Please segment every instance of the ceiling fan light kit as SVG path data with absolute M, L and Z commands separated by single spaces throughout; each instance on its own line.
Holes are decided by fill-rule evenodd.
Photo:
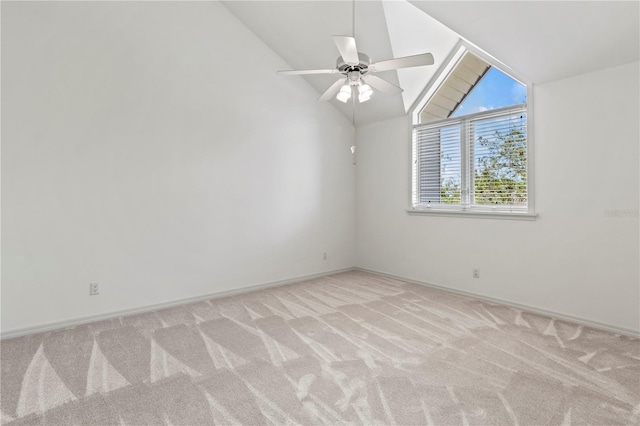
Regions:
M 358 103 L 369 101 L 373 93 L 373 89 L 389 95 L 396 95 L 402 93 L 403 89 L 376 76 L 371 74 L 379 72 L 434 64 L 434 57 L 429 53 L 391 59 L 372 64 L 369 55 L 357 51 L 357 46 L 354 37 L 344 36 L 333 36 L 334 43 L 341 55 L 336 59 L 336 67 L 332 69 L 304 70 L 285 70 L 277 72 L 287 75 L 334 74 L 340 74 L 344 76 L 330 87 L 319 99 L 324 101 L 332 99 L 335 95 L 336 99 L 345 103 L 352 97 L 352 86 L 358 86 Z

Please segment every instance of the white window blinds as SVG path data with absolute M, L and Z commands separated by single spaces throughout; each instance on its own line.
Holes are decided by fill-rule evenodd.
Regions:
M 415 125 L 413 131 L 413 207 L 417 209 L 430 208 L 465 210 L 469 209 L 513 211 L 527 209 L 527 124 L 526 105 L 517 105 L 456 118 Z

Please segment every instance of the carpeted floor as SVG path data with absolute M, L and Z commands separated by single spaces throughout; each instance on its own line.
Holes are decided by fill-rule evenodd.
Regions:
M 92 425 L 197 424 L 286 424 L 501 425 L 638 424 L 640 420 L 640 340 L 601 331 L 367 273 L 350 272 L 290 285 L 47 333 L 1 341 L 1 406 L 3 424 Z

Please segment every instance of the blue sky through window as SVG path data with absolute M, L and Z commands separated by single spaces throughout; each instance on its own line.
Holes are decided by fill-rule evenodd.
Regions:
M 451 118 L 474 113 L 518 104 L 525 103 L 527 91 L 525 86 L 518 82 L 495 67 L 491 67 L 489 70 L 471 92 L 450 116 Z

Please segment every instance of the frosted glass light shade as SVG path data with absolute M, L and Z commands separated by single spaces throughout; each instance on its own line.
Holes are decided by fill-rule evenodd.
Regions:
M 361 84 L 363 85 L 358 86 L 359 95 L 358 99 L 360 103 L 362 103 L 368 101 L 371 97 L 373 93 L 372 89 L 369 85 L 365 84 Z
M 341 87 L 341 88 L 336 97 L 341 102 L 345 103 L 351 98 L 352 92 L 350 84 L 346 84 Z

